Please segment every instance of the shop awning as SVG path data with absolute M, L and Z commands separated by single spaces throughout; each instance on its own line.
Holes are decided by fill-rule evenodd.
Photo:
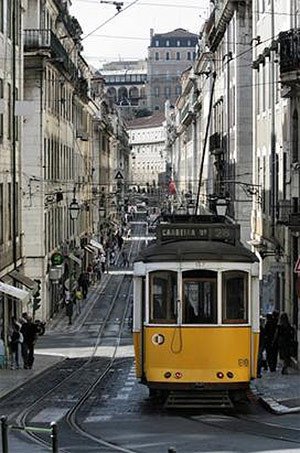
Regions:
M 22 301 L 25 301 L 29 299 L 30 294 L 28 291 L 20 289 L 8 284 L 1 282 L 0 283 L 0 293 L 6 294 L 6 295 Z
M 104 249 L 102 244 L 97 241 L 93 239 L 90 240 L 90 245 L 93 247 L 98 248 L 96 249 L 100 250 L 101 253 L 104 253 Z
M 77 264 L 81 267 L 82 265 L 82 260 L 74 255 L 75 254 L 69 253 L 68 257 Z
M 13 270 L 13 271 L 9 273 L 9 275 L 12 279 L 17 281 L 34 292 L 38 289 L 38 285 L 37 282 L 26 276 L 17 270 Z
M 95 248 L 91 246 L 87 245 L 83 248 L 86 250 L 90 253 L 92 254 L 96 254 L 97 253 Z

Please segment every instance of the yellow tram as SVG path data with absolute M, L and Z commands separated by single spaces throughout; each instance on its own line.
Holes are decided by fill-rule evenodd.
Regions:
M 146 247 L 134 263 L 134 299 L 133 330 L 137 377 L 151 390 L 202 389 L 211 389 L 230 390 L 247 388 L 251 379 L 256 376 L 259 328 L 259 277 L 257 257 L 241 243 L 239 226 L 228 222 L 223 217 L 209 216 L 176 216 L 169 218 L 158 226 L 156 242 Z

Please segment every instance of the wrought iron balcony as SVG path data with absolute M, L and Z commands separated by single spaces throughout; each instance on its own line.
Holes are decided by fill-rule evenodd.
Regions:
M 288 73 L 300 70 L 300 29 L 291 29 L 291 30 L 279 33 L 280 55 L 280 73 L 282 77 Z
M 292 229 L 300 230 L 300 211 L 296 212 L 295 211 L 295 207 L 293 207 L 293 205 L 292 200 L 279 200 L 277 210 L 277 222 L 278 224 L 282 224 L 288 226 Z
M 69 75 L 76 80 L 78 77 L 78 70 L 72 61 L 69 55 L 55 34 L 49 29 L 25 29 L 24 32 L 24 52 L 45 51 L 49 51 L 51 57 L 53 62 L 62 66 Z

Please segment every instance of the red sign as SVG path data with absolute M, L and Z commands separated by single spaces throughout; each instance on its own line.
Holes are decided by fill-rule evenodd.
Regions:
M 169 194 L 173 195 L 176 194 L 176 188 L 175 183 L 172 178 L 169 182 L 169 184 L 168 188 Z M 300 270 L 299 271 L 300 273 Z
M 294 268 L 294 273 L 300 273 L 300 257 L 298 257 L 297 261 Z

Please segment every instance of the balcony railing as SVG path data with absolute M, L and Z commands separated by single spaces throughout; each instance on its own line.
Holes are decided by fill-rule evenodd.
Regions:
M 291 30 L 279 33 L 280 55 L 280 73 L 283 74 L 289 72 L 295 71 L 300 69 L 300 29 L 291 29 Z
M 64 69 L 68 72 L 70 76 L 77 80 L 78 76 L 78 68 L 74 64 L 71 59 L 69 55 L 55 34 L 51 30 L 47 29 L 25 29 L 24 32 L 24 48 L 25 52 L 40 50 L 49 50 L 53 59 L 56 60 L 52 62 L 62 65 Z
M 278 204 L 277 213 L 277 223 L 285 225 L 291 227 L 289 228 L 300 230 L 300 211 L 296 212 L 295 213 L 295 209 L 293 206 L 292 200 L 279 200 Z

